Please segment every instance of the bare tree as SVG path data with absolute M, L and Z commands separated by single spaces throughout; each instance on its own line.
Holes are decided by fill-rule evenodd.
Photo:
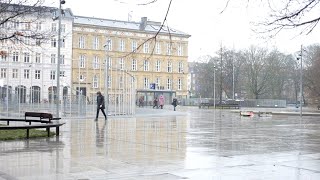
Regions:
M 272 37 L 273 36 L 277 35 L 280 31 L 284 30 L 295 29 L 299 29 L 300 34 L 307 34 L 311 33 L 318 24 L 320 17 L 319 13 L 318 13 L 320 9 L 319 0 L 285 0 L 281 1 L 277 0 L 262 0 L 257 3 L 261 3 L 264 5 L 259 5 L 270 9 L 267 17 L 262 20 L 258 22 L 252 22 L 256 27 L 255 31 L 259 33 L 265 33 Z M 222 14 L 226 10 L 231 3 L 231 0 L 226 0 L 226 4 L 224 8 L 221 12 Z M 245 0 L 246 4 L 248 8 L 251 3 L 255 3 L 256 1 Z
M 24 43 L 32 39 L 36 39 L 40 43 L 46 40 L 51 36 L 50 32 L 39 31 L 37 26 L 43 21 L 43 17 L 48 15 L 47 13 L 54 10 L 54 8 L 50 8 L 42 6 L 44 1 L 40 0 L 33 1 L 29 0 L 20 0 L 16 1 L 12 0 L 0 0 L 0 41 L 4 41 L 11 40 L 13 43 L 18 41 Z
M 257 99 L 262 95 L 266 94 L 267 93 L 268 87 L 268 81 L 270 77 L 270 73 L 267 68 L 267 51 L 264 49 L 259 48 L 251 46 L 244 54 L 246 58 L 246 60 L 244 68 L 247 80 L 247 82 L 246 86 L 249 93 L 249 96 L 252 95 L 251 97 Z
M 306 62 L 304 65 L 306 66 L 305 70 L 304 77 L 305 80 L 304 85 L 306 88 L 307 93 L 311 99 L 313 99 L 320 100 L 320 70 L 319 72 L 320 66 L 320 46 L 318 45 L 315 45 L 307 47 L 307 52 L 304 57 L 305 57 Z

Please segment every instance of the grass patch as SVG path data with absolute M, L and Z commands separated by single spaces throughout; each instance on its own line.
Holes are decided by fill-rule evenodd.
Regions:
M 0 130 L 0 141 L 7 140 L 25 139 L 26 139 L 27 135 L 26 132 L 28 131 L 25 129 L 20 129 L 16 130 Z M 29 137 L 30 139 L 33 138 L 47 137 L 47 131 L 45 130 L 30 129 L 29 132 Z M 53 132 L 50 132 L 50 137 L 54 136 L 57 133 Z

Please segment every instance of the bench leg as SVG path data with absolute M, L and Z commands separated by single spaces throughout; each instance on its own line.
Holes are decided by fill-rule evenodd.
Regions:
M 27 139 L 29 139 L 29 129 L 27 129 Z
M 50 128 L 46 128 L 48 136 L 49 138 L 50 136 Z
M 56 127 L 56 136 L 59 136 L 59 127 L 60 126 Z

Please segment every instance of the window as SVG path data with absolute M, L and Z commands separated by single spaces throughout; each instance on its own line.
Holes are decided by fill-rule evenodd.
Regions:
M 178 56 L 183 56 L 183 48 L 181 44 L 179 44 L 178 49 Z
M 19 24 L 21 23 L 17 20 L 14 20 L 13 23 L 13 28 L 18 29 L 19 29 Z
M 56 72 L 57 71 L 51 70 L 50 74 L 50 78 L 51 80 L 55 80 Z
M 61 24 L 61 29 L 60 27 L 61 33 L 65 33 L 66 25 L 65 24 Z
M 167 72 L 172 72 L 172 62 L 170 61 L 168 61 L 167 66 Z
M 107 39 L 106 44 L 106 49 L 107 51 L 111 51 L 112 49 L 112 40 L 111 39 Z
M 60 55 L 60 64 L 65 64 L 65 55 Z
M 51 38 L 51 47 L 57 47 L 57 42 L 56 38 Z
M 55 64 L 56 62 L 56 54 L 51 54 L 51 64 Z
M 57 30 L 57 24 L 56 23 L 52 23 L 51 27 L 51 31 L 54 32 L 58 31 Z
M 137 48 L 137 42 L 136 41 L 132 41 L 132 45 L 131 48 L 132 52 L 136 52 Z
M 98 88 L 98 79 L 97 75 L 94 75 L 93 80 L 93 88 Z
M 112 61 L 111 57 L 107 57 L 107 60 L 106 60 L 108 63 L 108 69 L 112 69 Z
M 155 81 L 156 85 L 156 89 L 160 89 L 160 87 L 161 83 L 160 85 L 161 80 L 158 76 L 156 79 L 156 83 Z
M 85 55 L 80 55 L 79 60 L 79 67 L 81 68 L 85 68 L 85 61 L 86 59 Z
M 60 71 L 60 77 L 65 77 L 65 71 Z
M 119 88 L 122 89 L 123 89 L 124 85 L 124 81 L 122 76 L 120 76 L 119 79 Z
M 37 22 L 36 25 L 36 30 L 40 31 L 42 28 L 42 23 L 41 22 Z
M 125 59 L 121 58 L 119 60 L 119 68 L 120 70 L 124 70 L 124 60 Z
M 0 78 L 6 78 L 7 74 L 6 76 L 7 72 L 7 69 L 5 68 L 1 68 L 0 74 Z
M 178 66 L 178 71 L 179 73 L 183 73 L 183 62 L 181 61 L 179 61 Z
M 30 30 L 31 28 L 31 26 L 29 22 L 25 22 L 25 30 Z
M 61 42 L 60 46 L 61 44 L 61 48 L 65 48 L 65 39 L 63 38 L 59 41 Z
M 19 60 L 19 53 L 17 52 L 13 52 L 13 57 L 12 61 L 14 62 L 18 62 Z
M 178 90 L 182 90 L 182 79 L 179 78 L 178 81 Z
M 3 34 L 0 34 L 0 38 L 2 39 L 0 43 L 2 44 L 6 44 L 7 42 L 7 38 L 6 40 L 7 35 Z
M 136 59 L 132 59 L 132 71 L 137 71 L 137 60 Z
M 98 50 L 99 48 L 99 37 L 94 37 L 93 40 L 93 49 Z
M 168 78 L 167 81 L 167 88 L 168 90 L 172 89 L 171 84 L 171 79 Z
M 12 78 L 16 78 L 14 79 L 18 78 L 18 69 L 12 69 Z
M 145 77 L 144 80 L 144 89 L 149 89 L 149 79 Z
M 156 71 L 159 72 L 161 71 L 161 64 L 160 60 L 157 60 L 156 63 Z
M 41 54 L 40 53 L 36 53 L 35 62 L 36 63 L 41 63 Z
M 144 71 L 149 71 L 149 61 L 148 60 L 144 60 Z
M 82 74 L 79 75 L 79 80 L 82 81 L 86 80 L 85 79 L 85 76 Z
M 119 47 L 119 51 L 123 52 L 124 50 L 125 52 L 125 41 L 122 39 L 120 39 Z
M 34 40 L 36 41 L 36 46 L 40 46 L 41 44 L 41 40 L 39 39 Z
M 93 69 L 99 69 L 99 57 L 95 56 L 94 56 L 93 62 L 92 67 L 93 65 Z
M 85 47 L 85 37 L 84 36 L 80 36 L 79 39 L 79 48 L 84 49 Z
M 30 45 L 30 41 L 32 41 L 30 39 L 32 38 L 28 37 L 24 37 L 23 39 L 25 44 L 28 45 Z
M 24 79 L 29 79 L 30 74 L 30 70 L 28 69 L 24 69 Z
M 161 54 L 161 46 L 159 42 L 156 42 L 156 54 Z
M 167 43 L 167 50 L 166 54 L 169 55 L 171 55 L 171 44 L 169 43 Z
M 144 47 L 143 50 L 144 48 L 144 53 L 149 53 L 149 43 L 147 42 L 145 42 L 143 46 Z
M 30 53 L 26 52 L 24 54 L 24 61 L 25 63 L 29 63 L 30 61 Z
M 35 79 L 40 79 L 40 72 L 42 71 L 38 70 L 35 70 Z
M 1 55 L 0 57 L 0 61 L 7 61 L 7 55 Z
M 108 83 L 107 81 L 108 85 L 107 83 L 108 88 L 111 88 L 112 81 L 112 77 L 110 76 L 108 76 Z

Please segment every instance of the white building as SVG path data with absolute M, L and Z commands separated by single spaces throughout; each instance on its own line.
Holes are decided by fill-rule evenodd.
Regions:
M 0 61 L 0 99 L 4 100 L 7 97 L 11 98 L 15 97 L 20 103 L 33 103 L 53 101 L 52 93 L 56 98 L 57 72 L 57 66 L 58 60 L 57 56 L 58 48 L 58 21 L 57 17 L 59 12 L 57 8 L 51 8 L 47 7 L 47 13 L 42 14 L 40 18 L 35 14 L 15 18 L 0 26 L 0 32 L 2 37 L 8 34 L 17 34 L 16 39 L 12 40 L 4 40 L 0 41 L 0 50 L 1 54 Z M 72 42 L 72 32 L 73 20 L 72 13 L 70 9 L 63 10 L 61 21 L 61 52 L 60 95 L 66 95 L 70 94 L 71 76 Z M 50 38 L 38 39 L 28 36 L 40 33 Z

